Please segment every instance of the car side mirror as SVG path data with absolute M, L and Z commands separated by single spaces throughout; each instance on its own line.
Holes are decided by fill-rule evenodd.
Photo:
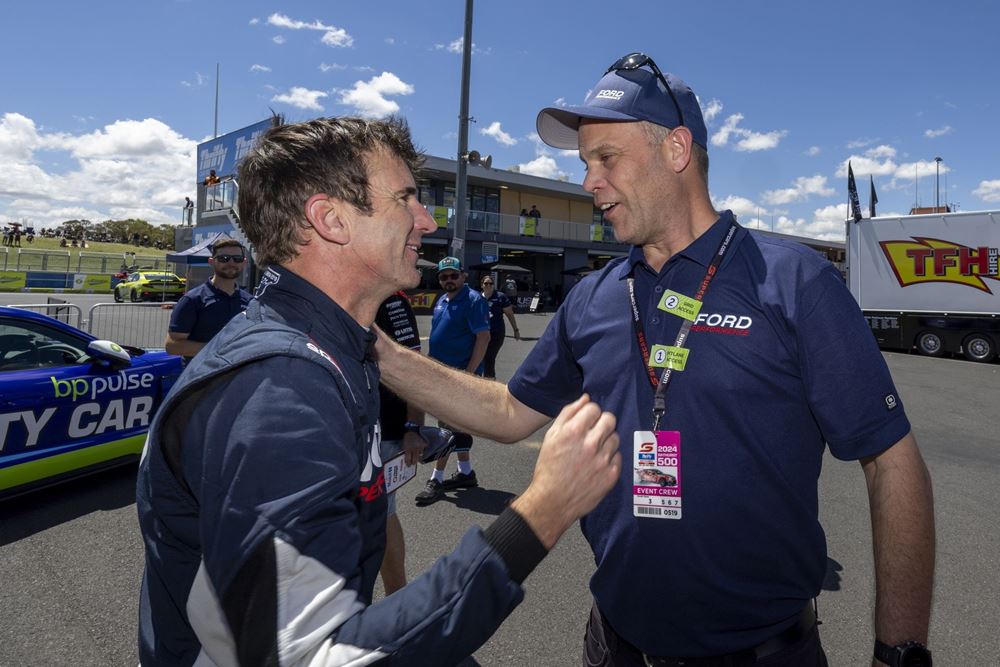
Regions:
M 123 347 L 109 340 L 94 340 L 87 347 L 87 352 L 93 359 L 105 362 L 112 368 L 116 370 L 131 366 L 131 356 Z

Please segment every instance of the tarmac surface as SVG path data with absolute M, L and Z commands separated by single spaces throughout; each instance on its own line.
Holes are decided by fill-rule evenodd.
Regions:
M 0 665 L 135 665 L 136 609 L 143 557 L 134 506 L 134 465 L 0 503 L 0 610 Z M 934 480 L 938 542 L 938 561 L 930 647 L 938 665 L 1000 665 L 1000 575 L 1000 535 L 995 509 L 1000 506 L 1000 365 L 890 353 L 885 355 Z M 831 666 L 869 665 L 872 646 L 871 613 L 874 595 L 869 514 L 864 478 L 858 463 L 844 463 L 827 456 L 820 483 L 821 518 L 828 537 L 828 574 L 819 603 L 821 634 Z M 571 529 L 525 583 L 525 599 L 498 631 L 465 665 L 579 666 L 583 633 L 591 601 L 587 586 L 594 560 L 578 529 Z M 524 442 L 507 446 L 478 438 L 472 452 L 481 487 L 449 493 L 447 499 L 420 509 L 412 501 L 430 472 L 428 467 L 399 491 L 398 505 L 407 540 L 407 568 L 411 579 L 427 569 L 437 557 L 452 549 L 470 524 L 488 525 L 510 499 L 528 485 L 543 432 Z M 525 341 L 508 339 L 500 353 L 498 376 L 508 379 L 552 316 L 525 314 L 517 317 Z M 648 604 L 670 604 L 669 596 L 648 599 Z M 429 317 L 420 317 L 421 333 L 429 333 Z M 642 600 L 642 589 L 622 590 Z

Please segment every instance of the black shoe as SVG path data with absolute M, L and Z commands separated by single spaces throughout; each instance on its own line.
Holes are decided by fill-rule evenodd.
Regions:
M 416 505 L 421 506 L 429 505 L 441 499 L 444 495 L 444 491 L 443 484 L 432 478 L 427 481 L 424 491 L 418 493 L 415 497 Z
M 469 488 L 478 487 L 478 482 L 474 469 L 470 474 L 464 474 L 457 471 L 449 478 L 442 483 L 443 490 L 449 490 L 463 488 Z

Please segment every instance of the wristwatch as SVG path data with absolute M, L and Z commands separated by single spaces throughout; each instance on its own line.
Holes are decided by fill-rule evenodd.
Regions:
M 415 422 L 411 421 L 406 421 L 403 426 L 405 432 L 410 432 L 419 433 L 420 429 L 421 429 L 421 425 Z
M 921 643 L 914 641 L 909 641 L 892 646 L 885 644 L 876 638 L 874 649 L 874 657 L 881 662 L 892 667 L 932 667 L 932 659 L 930 651 Z

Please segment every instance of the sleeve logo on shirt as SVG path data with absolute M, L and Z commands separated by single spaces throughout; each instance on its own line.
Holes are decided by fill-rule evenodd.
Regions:
M 885 396 L 884 401 L 887 409 L 891 411 L 898 407 L 898 402 L 896 398 L 893 394 L 889 394 Z

